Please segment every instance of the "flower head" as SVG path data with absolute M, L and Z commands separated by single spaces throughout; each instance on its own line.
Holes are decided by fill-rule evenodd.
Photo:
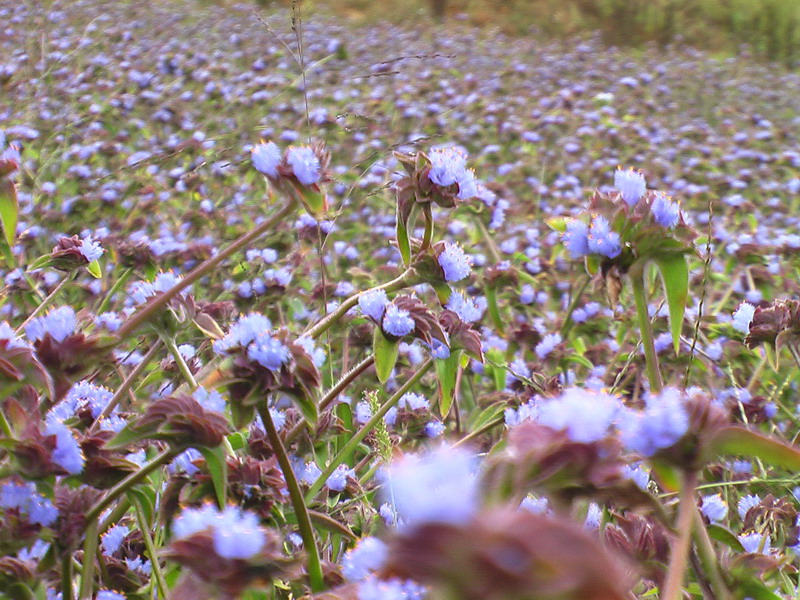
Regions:
M 598 215 L 593 218 L 588 236 L 588 247 L 590 252 L 602 255 L 612 259 L 619 255 L 621 251 L 621 246 L 619 234 L 611 230 L 609 223 L 605 217 Z
M 281 367 L 289 361 L 291 355 L 289 350 L 286 345 L 266 332 L 262 332 L 256 338 L 248 347 L 247 355 L 249 359 L 257 362 L 264 367 L 274 372 L 279 371 Z
M 306 146 L 289 147 L 286 153 L 286 162 L 292 169 L 295 176 L 300 183 L 307 186 L 317 183 L 321 177 L 321 167 L 319 159 L 313 148 Z
M 388 300 L 387 293 L 383 290 L 371 290 L 360 295 L 358 299 L 359 307 L 363 314 L 379 322 L 383 316 Z
M 733 314 L 732 323 L 734 329 L 746 335 L 749 334 L 751 324 L 755 313 L 756 307 L 751 304 L 745 302 L 740 305 Z
M 680 219 L 680 209 L 677 203 L 672 202 L 669 197 L 663 194 L 657 194 L 651 205 L 651 212 L 656 223 L 659 225 L 668 229 L 675 227 Z
M 415 322 L 408 311 L 398 308 L 395 304 L 389 303 L 386 306 L 382 322 L 382 327 L 383 331 L 390 335 L 397 337 L 402 337 L 411 333 L 415 328 Z
M 277 168 L 281 161 L 281 152 L 278 146 L 273 142 L 262 143 L 255 146 L 252 151 L 252 162 L 254 167 L 261 173 L 272 179 L 276 179 L 278 176 Z
M 346 579 L 350 581 L 359 581 L 364 579 L 371 573 L 380 569 L 385 561 L 388 554 L 388 550 L 385 543 L 378 539 L 373 537 L 367 537 L 360 540 L 356 546 L 345 554 L 342 563 L 342 571 Z
M 622 407 L 618 399 L 609 395 L 576 388 L 568 388 L 559 398 L 540 403 L 538 407 L 538 422 L 555 430 L 566 430 L 568 436 L 573 442 L 586 443 L 597 442 L 605 437 Z
M 443 271 L 445 281 L 450 282 L 456 282 L 468 276 L 471 270 L 471 260 L 459 245 L 445 242 L 444 246 L 437 258 L 439 264 Z
M 48 334 L 57 342 L 62 342 L 69 336 L 74 333 L 77 322 L 74 310 L 69 306 L 64 306 L 51 310 L 46 316 L 34 318 L 25 328 L 27 337 L 34 341 L 40 341 Z
M 566 227 L 566 231 L 563 235 L 563 241 L 573 259 L 578 259 L 590 253 L 588 237 L 589 233 L 589 227 L 583 222 L 577 219 L 573 219 L 568 222 Z
M 652 395 L 647 398 L 645 410 L 640 413 L 626 412 L 620 420 L 619 426 L 622 441 L 629 450 L 640 453 L 644 456 L 651 456 L 660 450 L 670 447 L 680 440 L 689 428 L 689 418 L 684 405 L 681 392 L 675 388 L 666 388 L 658 395 Z
M 627 205 L 633 207 L 642 197 L 646 191 L 646 184 L 643 174 L 632 169 L 624 170 L 620 168 L 615 172 L 614 181 L 614 186 L 621 194 Z

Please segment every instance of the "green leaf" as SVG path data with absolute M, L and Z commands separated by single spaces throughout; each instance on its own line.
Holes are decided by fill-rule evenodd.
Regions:
M 109 450 L 116 450 L 126 448 L 131 444 L 147 437 L 151 432 L 148 431 L 136 430 L 129 427 L 124 427 L 113 437 L 104 444 L 103 448 Z
M 740 426 L 728 426 L 715 435 L 710 442 L 710 450 L 716 454 L 723 455 L 737 455 L 757 458 L 773 466 L 780 466 L 792 471 L 800 471 L 800 450 L 777 440 Z
M 221 509 L 225 508 L 226 502 L 227 476 L 227 462 L 224 448 L 221 443 L 214 449 L 203 446 L 196 448 L 205 458 L 209 474 L 210 474 L 215 491 L 218 504 Z
M 16 236 L 16 230 L 18 219 L 18 202 L 15 185 L 9 178 L 2 178 L 0 181 L 0 223 L 4 232 L 6 240 L 9 246 L 13 246 Z
M 499 311 L 497 300 L 496 288 L 487 286 L 484 291 L 487 301 L 489 314 L 495 327 L 502 336 L 504 329 L 504 323 Z
M 685 309 L 688 298 L 689 274 L 687 262 L 684 255 L 679 254 L 657 257 L 655 261 L 660 272 L 669 310 L 669 319 L 675 353 L 679 353 L 680 337 Z
M 316 424 L 318 416 L 318 411 L 316 402 L 314 398 L 301 394 L 296 394 L 291 397 L 301 411 L 307 422 L 312 425 Z
M 677 469 L 666 461 L 654 458 L 649 461 L 652 468 L 652 472 L 659 485 L 667 491 L 672 492 L 678 492 L 681 486 L 680 475 Z
M 744 548 L 736 535 L 728 529 L 719 525 L 713 524 L 707 526 L 707 530 L 710 537 L 711 538 L 724 544 L 732 548 L 738 552 L 744 552 Z
M 393 341 L 388 339 L 383 333 L 379 327 L 375 327 L 373 342 L 373 352 L 375 356 L 375 365 L 378 378 L 381 383 L 385 383 L 389 378 L 397 360 L 398 356 L 398 352 L 399 340 Z
M 94 260 L 87 265 L 87 270 L 94 278 L 99 279 L 102 277 L 101 267 L 98 261 Z
M 435 360 L 435 366 L 439 383 L 440 399 L 439 407 L 441 417 L 445 418 L 449 412 L 453 401 L 459 363 L 461 351 L 452 351 L 448 358 Z
M 557 232 L 561 233 L 565 233 L 567 229 L 567 225 L 572 219 L 565 217 L 556 217 L 545 220 L 545 222 L 548 227 Z
M 154 507 L 154 503 L 153 499 L 146 489 L 134 486 L 127 491 L 127 495 L 132 496 L 129 500 L 134 505 L 138 502 L 147 523 L 149 524 L 153 522 Z
M 750 579 L 744 582 L 740 582 L 737 586 L 739 594 L 736 597 L 744 597 L 751 598 L 754 600 L 781 600 L 781 597 L 774 593 L 761 582 L 754 579 Z

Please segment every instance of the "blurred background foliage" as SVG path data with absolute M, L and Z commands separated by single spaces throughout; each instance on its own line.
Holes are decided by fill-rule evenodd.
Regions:
M 462 23 L 484 27 L 496 27 L 511 35 L 542 35 L 554 37 L 580 35 L 598 32 L 609 45 L 635 47 L 653 43 L 665 46 L 674 43 L 686 44 L 724 55 L 748 54 L 792 68 L 800 67 L 800 0 L 302 0 L 303 11 L 318 10 L 335 14 L 365 24 L 378 20 L 387 20 L 417 25 L 431 21 L 443 21 L 446 26 Z M 262 6 L 291 6 L 294 0 L 254 0 Z

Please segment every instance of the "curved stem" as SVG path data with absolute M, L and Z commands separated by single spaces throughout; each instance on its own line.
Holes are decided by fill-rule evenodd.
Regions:
M 63 278 L 51 292 L 36 308 L 15 331 L 15 334 L 20 334 L 28 324 L 42 312 L 50 304 L 65 285 L 74 279 L 74 273 L 69 273 Z
M 174 360 L 181 374 L 190 387 L 190 392 L 192 392 L 199 387 L 188 365 L 179 350 L 173 338 L 165 336 L 163 340 Z
M 315 339 L 329 329 L 334 323 L 358 303 L 359 298 L 363 295 L 374 291 L 383 290 L 389 292 L 399 290 L 406 286 L 411 277 L 414 273 L 414 269 L 410 267 L 395 279 L 386 283 L 355 294 L 344 300 L 333 312 L 329 313 L 321 319 L 303 334 Z
M 150 530 L 150 526 L 147 522 L 144 513 L 141 502 L 138 498 L 134 498 L 133 503 L 140 531 L 150 558 L 152 570 L 158 590 L 158 597 L 165 599 L 168 598 L 168 593 L 169 589 L 164 578 L 156 548 Z
M 400 398 L 414 386 L 427 372 L 434 364 L 433 358 L 429 358 L 406 383 L 397 390 L 348 441 L 340 451 L 330 462 L 321 474 L 311 486 L 305 497 L 307 502 L 311 502 L 316 496 L 332 473 L 355 449 L 358 445 L 392 407 L 396 405 Z
M 687 564 L 692 532 L 692 522 L 696 511 L 695 490 L 697 482 L 697 474 L 692 471 L 684 474 L 678 508 L 678 517 L 676 528 L 679 537 L 673 545 L 663 592 L 660 596 L 663 600 L 680 600 L 682 595 L 682 587 Z
M 490 421 L 481 427 L 469 433 L 455 442 L 452 446 L 459 446 L 467 443 L 496 427 L 496 426 L 504 424 L 505 418 L 502 416 Z
M 319 403 L 318 408 L 320 413 L 329 407 L 344 390 L 351 383 L 360 375 L 373 365 L 375 359 L 374 355 L 370 355 L 342 376 L 338 382 L 325 394 Z M 308 425 L 307 421 L 303 419 L 293 427 L 285 437 L 285 444 L 290 443 L 296 439 Z
M 184 447 L 179 447 L 175 448 L 168 448 L 136 472 L 132 473 L 113 487 L 87 512 L 86 517 L 87 527 L 102 514 L 102 513 L 112 502 L 146 477 L 153 471 L 171 460 L 185 449 Z
M 296 478 L 284 446 L 272 419 L 267 403 L 262 403 L 258 409 L 260 414 L 273 451 L 283 473 L 297 520 L 307 557 L 307 568 L 311 587 L 313 592 L 320 592 L 324 587 L 324 581 L 322 568 L 319 555 L 309 514 Z
M 100 304 L 94 312 L 99 315 L 105 312 L 110 304 L 113 297 L 116 292 L 119 291 L 134 271 L 133 267 L 129 267 L 121 273 Z
M 79 600 L 91 600 L 93 596 L 94 580 L 94 569 L 95 557 L 98 547 L 98 523 L 96 519 L 88 524 L 85 534 L 85 539 L 83 549 L 83 563 L 81 573 L 81 581 L 79 593 Z
M 147 352 L 123 382 L 109 402 L 90 426 L 88 432 L 91 433 L 97 428 L 104 418 L 111 414 L 120 402 L 122 398 L 131 388 L 134 382 L 145 369 L 158 351 L 161 343 L 160 340 L 156 340 Z
M 663 383 L 660 372 L 648 310 L 647 299 L 644 284 L 644 271 L 638 270 L 632 270 L 630 274 L 637 315 L 645 353 L 647 377 L 650 383 L 651 392 L 658 393 L 663 389 Z
M 126 339 L 140 326 L 156 314 L 182 291 L 216 268 L 218 265 L 268 231 L 272 230 L 289 214 L 295 209 L 297 201 L 292 198 L 276 213 L 249 232 L 243 235 L 226 248 L 193 269 L 174 286 L 162 294 L 154 298 L 122 325 L 117 332 L 116 338 L 120 341 Z

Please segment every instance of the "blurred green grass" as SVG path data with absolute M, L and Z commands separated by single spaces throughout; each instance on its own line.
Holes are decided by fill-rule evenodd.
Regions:
M 551 37 L 584 35 L 597 31 L 608 45 L 637 47 L 652 43 L 665 46 L 676 42 L 727 55 L 735 55 L 746 52 L 764 60 L 781 63 L 790 68 L 800 67 L 800 0 L 304 0 L 301 4 L 304 10 L 318 10 L 339 15 L 365 25 L 381 19 L 417 26 L 434 20 L 434 4 L 444 5 L 448 22 L 461 22 L 482 27 L 496 27 L 509 34 L 528 35 L 534 32 Z M 263 6 L 292 6 L 292 0 L 255 0 Z

